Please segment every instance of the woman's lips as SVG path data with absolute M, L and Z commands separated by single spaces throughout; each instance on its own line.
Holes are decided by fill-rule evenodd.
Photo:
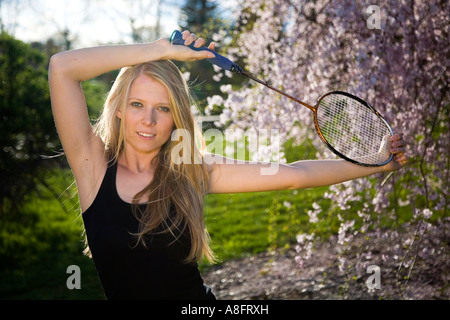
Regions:
M 148 138 L 146 139 L 152 138 L 156 136 L 156 134 L 141 132 L 137 132 L 138 135 L 144 138 Z

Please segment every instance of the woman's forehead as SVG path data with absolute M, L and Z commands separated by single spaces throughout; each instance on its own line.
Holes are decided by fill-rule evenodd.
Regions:
M 140 99 L 153 96 L 157 96 L 160 98 L 166 98 L 167 101 L 169 101 L 169 95 L 168 91 L 165 86 L 158 81 L 151 77 L 147 76 L 141 73 L 139 76 L 135 78 L 131 84 L 130 88 L 129 97 L 132 98 L 138 98 Z

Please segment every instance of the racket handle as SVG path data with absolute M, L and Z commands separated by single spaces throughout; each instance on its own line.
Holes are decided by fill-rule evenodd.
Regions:
M 199 48 L 194 47 L 194 43 L 193 43 L 187 47 L 197 51 L 205 51 L 203 50 L 209 51 L 215 54 L 215 58 L 211 58 L 205 59 L 211 63 L 216 65 L 223 69 L 230 71 L 237 74 L 241 74 L 243 72 L 242 68 L 228 59 L 222 56 L 214 51 L 207 48 L 203 46 Z M 182 39 L 182 35 L 180 31 L 176 30 L 172 34 L 170 38 L 170 43 L 177 45 L 184 45 L 184 40 Z

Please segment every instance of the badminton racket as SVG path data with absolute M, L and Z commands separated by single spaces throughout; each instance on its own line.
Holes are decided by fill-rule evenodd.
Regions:
M 381 166 L 390 162 L 393 157 L 389 149 L 389 139 L 393 134 L 392 128 L 381 114 L 367 102 L 349 93 L 341 91 L 332 91 L 321 96 L 313 106 L 302 101 L 245 72 L 240 66 L 217 53 L 205 47 L 196 48 L 192 43 L 189 48 L 198 51 L 206 50 L 214 53 L 215 57 L 206 60 L 224 69 L 247 77 L 289 98 L 312 111 L 314 119 L 315 130 L 323 143 L 335 154 L 341 158 L 359 165 L 371 167 Z M 175 45 L 184 45 L 181 32 L 175 30 L 170 37 L 171 43 Z

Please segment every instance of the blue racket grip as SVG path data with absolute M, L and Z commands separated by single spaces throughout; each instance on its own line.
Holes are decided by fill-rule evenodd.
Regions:
M 204 59 L 211 63 L 216 65 L 223 69 L 230 71 L 237 74 L 241 74 L 243 71 L 241 67 L 228 59 L 213 51 L 203 46 L 199 48 L 194 47 L 194 43 L 193 43 L 187 47 L 197 51 L 205 51 L 203 50 L 209 51 L 215 54 L 215 58 L 210 58 Z M 176 30 L 172 34 L 170 38 L 170 43 L 177 45 L 184 45 L 184 40 L 182 39 L 182 35 L 180 31 Z

